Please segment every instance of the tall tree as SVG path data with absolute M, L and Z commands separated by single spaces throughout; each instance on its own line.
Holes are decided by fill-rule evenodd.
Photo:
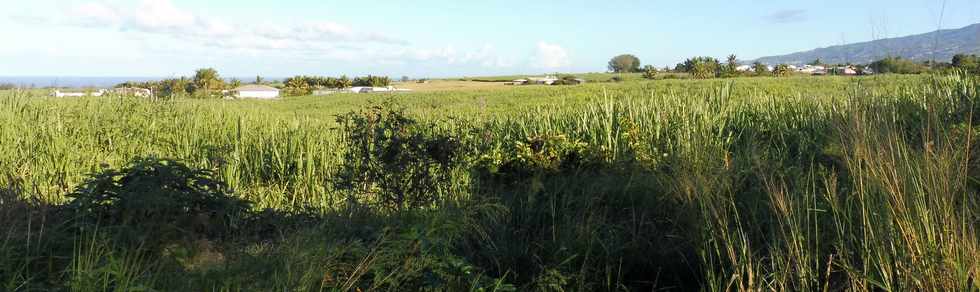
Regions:
M 962 69 L 973 72 L 980 72 L 980 59 L 977 55 L 955 54 L 952 60 L 952 66 L 957 68 Z
M 766 75 L 769 73 L 769 67 L 764 64 L 760 62 L 755 62 L 753 65 L 753 69 L 757 76 L 761 76 Z
M 201 94 L 205 96 L 211 96 L 214 91 L 219 90 L 224 86 L 222 79 L 216 70 L 212 68 L 204 68 L 196 71 L 195 75 L 193 79 L 193 83 L 195 90 L 194 94 Z
M 737 68 L 738 66 L 738 59 L 736 55 L 732 54 L 728 56 L 725 70 L 728 75 L 734 76 L 738 74 Z
M 623 54 L 613 58 L 609 61 L 608 66 L 609 71 L 617 73 L 629 73 L 640 72 L 641 63 L 639 58 L 633 55 L 629 54 Z
M 695 79 L 704 79 L 716 77 L 721 69 L 721 65 L 719 61 L 712 57 L 695 57 L 687 60 L 683 64 L 685 71 L 691 74 Z

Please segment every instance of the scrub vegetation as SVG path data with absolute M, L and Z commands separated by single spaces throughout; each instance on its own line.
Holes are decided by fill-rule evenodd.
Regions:
M 974 74 L 914 75 L 910 76 L 745 78 L 702 80 L 645 80 L 638 76 L 622 82 L 553 87 L 535 86 L 462 91 L 289 97 L 278 101 L 191 99 L 152 100 L 112 97 L 53 99 L 25 91 L 0 92 L 0 266 L 0 291 L 145 291 L 739 291 L 975 291 L 980 289 L 980 168 L 975 117 L 980 81 Z

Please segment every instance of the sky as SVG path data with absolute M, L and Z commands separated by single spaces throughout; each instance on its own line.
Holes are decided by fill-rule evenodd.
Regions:
M 947 0 L 943 10 L 943 0 L 696 0 L 514 1 L 506 0 L 472 1 L 446 0 L 386 1 L 281 0 L 277 1 L 232 0 L 32 0 L 7 2 L 0 14 L 0 76 L 127 76 L 160 77 L 188 76 L 197 68 L 214 67 L 224 76 L 363 75 L 369 74 L 418 78 L 481 76 L 562 72 L 602 72 L 611 57 L 625 53 L 637 55 L 645 65 L 672 66 L 688 57 L 704 55 L 721 59 L 732 53 L 745 60 L 855 42 L 929 32 L 939 28 L 957 28 L 980 22 L 980 0 Z

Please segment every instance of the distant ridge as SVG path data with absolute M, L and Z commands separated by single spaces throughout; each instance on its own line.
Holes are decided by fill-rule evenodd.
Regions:
M 888 56 L 893 56 L 920 61 L 935 60 L 948 62 L 956 54 L 962 53 L 971 54 L 980 54 L 980 24 L 975 24 L 958 29 L 939 30 L 937 47 L 937 31 L 903 37 L 884 39 L 874 41 L 827 47 L 803 52 L 799 52 L 786 55 L 765 57 L 760 58 L 755 61 L 767 64 L 784 64 L 798 65 L 808 63 L 818 59 L 825 63 L 835 64 L 840 63 L 869 63 Z

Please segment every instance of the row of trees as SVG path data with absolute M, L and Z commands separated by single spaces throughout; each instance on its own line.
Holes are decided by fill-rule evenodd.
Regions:
M 312 90 L 319 89 L 340 89 L 354 87 L 385 87 L 391 85 L 391 79 L 386 76 L 377 76 L 369 75 L 364 77 L 356 77 L 352 79 L 346 76 L 342 76 L 338 78 L 318 76 L 296 76 L 286 79 L 284 83 L 286 93 L 290 95 L 303 95 L 311 93 Z
M 919 62 L 899 57 L 887 57 L 870 63 L 867 67 L 878 73 L 907 74 L 917 74 L 933 72 L 942 72 L 952 70 L 961 70 L 974 73 L 980 73 L 980 57 L 975 55 L 957 54 L 952 58 L 951 62 L 935 62 L 931 61 Z
M 222 90 L 232 89 L 241 86 L 242 82 L 237 79 L 233 79 L 226 81 L 222 78 L 216 69 L 212 68 L 204 68 L 196 70 L 194 76 L 190 78 L 182 76 L 183 77 L 165 79 L 157 81 L 131 82 L 126 82 L 116 85 L 117 88 L 130 87 L 149 89 L 154 92 L 157 97 L 166 98 L 181 98 L 185 97 L 206 98 L 222 97 Z M 254 83 L 259 85 L 263 82 L 262 78 L 257 76 Z
M 194 77 L 184 77 L 165 79 L 157 81 L 132 82 L 126 82 L 116 85 L 117 88 L 129 87 L 134 88 L 143 88 L 152 90 L 158 98 L 183 98 L 187 97 L 204 98 L 221 98 L 223 90 L 229 90 L 239 87 L 243 84 L 241 80 L 235 79 L 226 80 L 221 78 L 220 74 L 214 68 L 203 68 L 195 71 Z M 289 78 L 284 81 L 284 89 L 287 94 L 296 95 L 310 94 L 311 90 L 325 88 L 338 89 L 361 86 L 368 87 L 385 87 L 391 85 L 390 77 L 369 75 L 364 77 L 357 77 L 352 79 L 346 76 L 342 76 L 338 78 L 315 76 L 297 76 Z M 258 75 L 252 84 L 264 84 L 265 80 Z
M 781 65 L 776 67 L 772 70 L 766 65 L 759 62 L 752 63 L 751 70 L 745 72 L 739 71 L 739 61 L 736 55 L 733 54 L 728 56 L 724 63 L 713 57 L 705 56 L 701 56 L 690 58 L 676 65 L 673 71 L 679 73 L 689 73 L 693 78 L 700 79 L 705 79 L 719 77 L 725 78 L 729 77 L 748 76 L 781 76 L 788 75 L 791 69 L 786 65 Z
M 793 71 L 788 64 L 782 64 L 771 67 L 758 62 L 753 63 L 749 70 L 739 70 L 740 65 L 736 55 L 730 55 L 724 63 L 716 58 L 705 56 L 701 56 L 690 58 L 678 64 L 672 69 L 666 68 L 659 70 L 652 65 L 641 66 L 640 59 L 630 54 L 624 54 L 612 58 L 608 64 L 608 71 L 618 73 L 643 73 L 643 77 L 649 79 L 655 79 L 659 72 L 689 73 L 695 79 L 703 79 L 720 77 L 755 76 L 783 76 L 790 75 Z M 826 74 L 843 74 L 841 67 L 847 67 L 853 69 L 857 75 L 863 75 L 867 72 L 901 74 L 915 74 L 952 69 L 964 70 L 969 72 L 980 73 L 980 56 L 974 55 L 959 54 L 954 56 L 951 63 L 916 62 L 898 57 L 888 57 L 878 60 L 866 65 L 854 64 L 846 64 L 828 65 L 818 58 L 807 65 L 829 67 Z
M 719 77 L 733 77 L 752 74 L 760 76 L 773 74 L 778 75 L 784 75 L 789 73 L 789 67 L 783 67 L 777 68 L 774 73 L 769 70 L 768 66 L 757 62 L 753 67 L 752 73 L 745 73 L 738 71 L 739 63 L 736 55 L 730 55 L 725 63 L 715 58 L 706 56 L 701 56 L 690 58 L 676 66 L 673 70 L 666 68 L 659 70 L 655 67 L 651 65 L 641 66 L 640 59 L 633 55 L 629 54 L 625 54 L 614 57 L 610 60 L 608 64 L 609 71 L 617 73 L 643 73 L 643 77 L 649 79 L 655 79 L 658 73 L 663 72 L 690 73 L 692 77 L 699 79 L 703 79 Z
M 957 54 L 953 57 L 951 65 L 953 67 L 975 73 L 980 73 L 980 58 L 976 55 Z

